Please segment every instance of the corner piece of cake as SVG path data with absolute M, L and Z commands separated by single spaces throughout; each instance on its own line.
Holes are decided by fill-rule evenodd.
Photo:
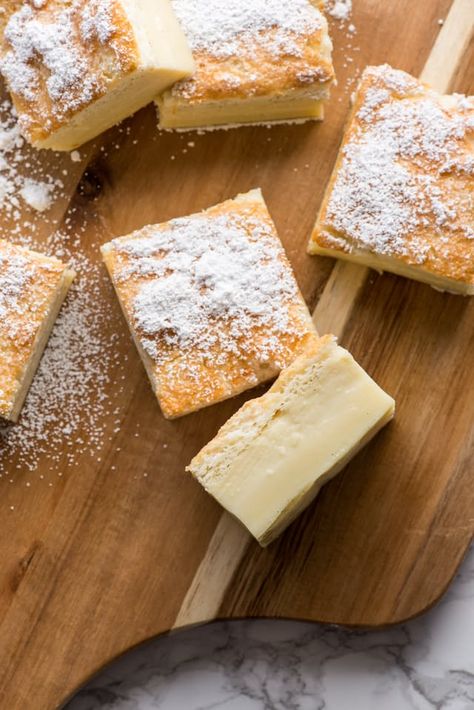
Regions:
M 334 82 L 334 72 L 331 59 L 332 45 L 328 32 L 327 22 L 321 11 L 322 3 L 317 0 L 197 0 L 172 0 L 172 5 L 190 44 L 196 64 L 196 70 L 192 76 L 179 82 L 157 98 L 160 128 L 191 129 L 196 128 L 226 127 L 247 123 L 253 124 L 302 120 L 319 120 L 323 118 L 323 103 L 328 98 L 330 85 Z
M 474 295 L 474 98 L 460 95 L 440 95 L 418 80 L 403 72 L 384 65 L 366 68 L 356 91 L 352 113 L 309 245 L 309 253 L 337 257 L 425 282 L 440 290 L 467 295 Z
M 194 68 L 191 52 L 168 0 L 34 0 L 28 1 L 8 0 L 1 19 L 3 27 L 3 39 L 0 45 L 0 70 L 5 78 L 18 114 L 23 135 L 36 147 L 70 151 L 91 139 L 153 100 L 157 94 L 175 81 L 191 74 Z
M 269 544 L 313 501 L 322 486 L 339 472 L 349 461 L 394 415 L 395 403 L 354 360 L 349 352 L 338 346 L 333 336 L 325 336 L 310 345 L 279 377 L 266 394 L 245 404 L 220 430 L 214 439 L 199 452 L 187 468 L 209 493 L 245 526 L 263 547 Z
M 0 239 L 0 418 L 16 422 L 59 310 L 75 275 L 73 271 L 58 260 L 11 244 Z
M 314 326 L 260 191 L 254 190 L 194 215 L 143 228 L 128 236 L 117 238 L 102 247 L 102 253 L 121 305 L 165 418 L 175 418 L 231 397 L 275 376 L 301 352 L 309 340 L 316 337 Z

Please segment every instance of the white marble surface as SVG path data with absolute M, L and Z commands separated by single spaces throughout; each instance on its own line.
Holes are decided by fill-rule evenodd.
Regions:
M 131 653 L 94 680 L 69 703 L 66 710 L 209 710 L 216 707 L 225 710 L 439 710 L 474 710 L 474 549 L 472 549 L 452 587 L 439 605 L 427 614 L 406 624 L 383 631 L 353 632 L 334 627 L 279 621 L 255 621 L 218 623 L 182 632 L 160 639 Z

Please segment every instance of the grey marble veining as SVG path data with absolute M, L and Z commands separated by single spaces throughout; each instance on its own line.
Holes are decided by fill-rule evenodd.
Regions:
M 423 616 L 408 623 L 382 631 L 348 631 L 336 627 L 281 621 L 255 621 L 218 623 L 181 632 L 157 640 L 129 654 L 95 679 L 68 704 L 67 710 L 210 710 L 217 707 L 226 710 L 406 710 L 474 710 L 474 548 L 448 593 L 437 607 Z

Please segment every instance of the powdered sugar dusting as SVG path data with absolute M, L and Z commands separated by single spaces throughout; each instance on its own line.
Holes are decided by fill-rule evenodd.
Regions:
M 120 43 L 115 41 L 117 30 L 112 14 L 113 3 L 108 0 L 72 0 L 66 3 L 54 1 L 32 4 L 25 2 L 9 19 L 4 32 L 4 51 L 0 61 L 0 69 L 7 81 L 10 90 L 18 97 L 28 103 L 28 111 L 22 111 L 20 118 L 23 130 L 28 132 L 34 123 L 36 130 L 51 131 L 54 121 L 61 121 L 66 116 L 90 102 L 104 91 L 104 77 L 121 70 L 123 57 Z M 103 54 L 102 62 L 97 60 L 97 46 Z M 124 36 L 124 41 L 131 40 Z
M 341 86 L 341 75 L 345 77 L 344 84 L 345 92 L 339 92 L 338 102 L 342 102 L 347 100 L 347 95 L 356 81 L 359 75 L 359 71 L 355 68 L 355 64 L 358 52 L 360 52 L 360 46 L 354 41 L 357 34 L 357 28 L 353 18 L 353 5 L 352 0 L 324 0 L 324 7 L 325 13 L 328 18 L 331 29 L 336 28 L 336 44 L 338 51 L 335 57 L 336 71 L 339 85 Z M 355 70 L 348 72 L 345 71 L 341 72 L 341 68 L 346 69 L 351 68 Z
M 466 139 L 472 128 L 474 101 L 461 97 L 454 98 L 454 104 L 449 110 L 434 92 L 426 91 L 421 84 L 407 74 L 384 66 L 367 69 L 362 80 L 364 99 L 357 112 L 350 139 L 343 148 L 343 158 L 326 210 L 325 223 L 346 237 L 346 251 L 355 246 L 383 255 L 406 256 L 411 263 L 423 264 L 433 249 L 431 238 L 426 238 L 426 231 L 439 238 L 438 253 L 448 257 L 450 236 L 456 234 L 468 239 L 474 238 L 473 197 L 461 181 L 474 177 L 474 156 Z M 469 260 L 473 257 L 465 253 L 460 259 Z M 330 242 L 332 237 L 326 233 L 325 238 Z
M 44 248 L 72 264 L 78 274 L 58 318 L 31 387 L 18 424 L 0 427 L 0 475 L 10 473 L 13 465 L 19 470 L 35 472 L 40 463 L 45 472 L 44 459 L 48 460 L 48 470 L 61 475 L 65 469 L 78 464 L 86 454 L 96 456 L 100 453 L 110 427 L 117 428 L 119 424 L 115 395 L 120 391 L 124 373 L 123 355 L 118 355 L 121 337 L 119 328 L 110 328 L 110 311 L 103 293 L 105 278 L 101 268 L 80 252 L 80 235 L 73 237 L 67 233 L 54 233 Z M 113 379 L 114 387 L 109 387 Z
M 210 217 L 205 215 L 171 221 L 165 229 L 150 230 L 146 235 L 112 243 L 117 252 L 126 256 L 126 262 L 116 275 L 118 284 L 137 279 L 138 288 L 132 303 L 133 319 L 145 349 L 158 363 L 168 356 L 170 349 L 193 350 L 222 362 L 230 351 L 239 355 L 243 345 L 250 348 L 256 329 L 264 328 L 267 336 L 255 345 L 258 359 L 266 361 L 277 344 L 279 335 L 291 331 L 292 325 L 287 303 L 297 296 L 297 288 L 292 274 L 283 258 L 283 252 L 268 224 L 247 215 L 224 214 Z
M 115 30 L 112 15 L 111 8 L 109 0 L 90 0 L 82 10 L 81 31 L 83 39 L 87 41 L 93 39 L 97 39 L 102 45 L 110 40 Z
M 40 19 L 32 6 L 25 3 L 10 19 L 5 30 L 5 39 L 10 48 L 1 61 L 0 66 L 9 84 L 10 89 L 27 100 L 34 101 L 37 89 L 38 72 L 34 65 L 36 58 L 40 57 L 42 63 L 49 73 L 46 84 L 49 95 L 55 101 L 64 100 L 67 104 L 72 96 L 77 82 L 85 80 L 84 95 L 88 101 L 91 97 L 91 86 L 86 76 L 87 64 L 73 40 L 75 33 L 73 23 L 73 8 L 65 6 L 53 21 L 45 22 Z
M 288 54 L 300 55 L 301 49 L 295 41 L 295 37 L 311 34 L 322 28 L 322 18 L 320 13 L 309 0 L 241 0 L 237 3 L 230 0 L 172 0 L 173 8 L 184 30 L 192 49 L 205 51 L 215 57 L 225 58 L 239 53 L 242 40 L 246 45 L 259 44 L 265 46 L 277 56 Z
M 54 189 L 53 185 L 45 183 L 29 178 L 25 178 L 23 186 L 21 189 L 20 193 L 25 202 L 34 209 L 39 212 L 43 212 L 49 209 L 52 204 L 52 193 Z
M 0 252 L 0 319 L 1 323 L 0 327 L 2 331 L 8 333 L 8 337 L 15 337 L 16 333 L 16 316 L 23 314 L 22 300 L 24 299 L 25 291 L 33 278 L 34 272 L 34 268 L 31 262 L 20 252 L 8 253 L 4 252 Z
M 15 221 L 15 226 L 9 225 L 9 235 L 13 231 L 18 232 L 22 230 L 21 216 L 26 205 L 36 211 L 44 212 L 50 208 L 54 200 L 60 193 L 63 183 L 59 178 L 54 178 L 42 170 L 40 161 L 30 158 L 24 149 L 25 143 L 21 135 L 15 114 L 9 100 L 0 103 L 0 208 L 5 216 L 11 221 Z M 31 232 L 33 225 L 28 225 Z
M 327 14 L 335 20 L 347 22 L 350 19 L 352 11 L 352 0 L 326 0 L 325 5 L 325 10 Z

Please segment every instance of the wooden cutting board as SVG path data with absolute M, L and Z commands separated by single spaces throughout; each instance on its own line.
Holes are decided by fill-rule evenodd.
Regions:
M 263 617 L 306 619 L 358 626 L 381 626 L 419 614 L 438 600 L 452 578 L 472 538 L 474 501 L 472 476 L 474 401 L 471 384 L 474 361 L 474 300 L 443 294 L 417 283 L 306 255 L 305 247 L 338 147 L 355 77 L 366 64 L 385 62 L 422 76 L 442 91 L 474 92 L 473 0 L 398 0 L 354 0 L 355 35 L 332 23 L 338 81 L 324 124 L 287 127 L 251 128 L 200 135 L 158 135 L 151 106 L 102 138 L 102 147 L 82 151 L 83 161 L 69 170 L 65 193 L 49 222 L 41 221 L 36 237 L 41 245 L 72 201 L 66 219 L 90 259 L 99 261 L 98 244 L 145 224 L 188 214 L 260 185 L 320 332 L 334 331 L 369 373 L 397 400 L 397 418 L 323 491 L 314 505 L 274 544 L 264 551 L 183 471 L 186 463 L 251 393 L 174 422 L 163 420 L 103 270 L 97 296 L 109 314 L 103 328 L 118 333 L 113 358 L 104 359 L 104 367 L 111 368 L 109 390 L 115 406 L 104 423 L 102 451 L 77 453 L 74 467 L 63 464 L 60 476 L 50 476 L 51 452 L 37 455 L 34 472 L 13 458 L 2 461 L 9 471 L 0 478 L 0 710 L 53 710 L 108 661 L 144 640 L 174 628 L 218 618 Z M 90 158 L 89 167 L 75 192 L 84 165 Z M 63 170 L 66 155 L 50 169 Z

